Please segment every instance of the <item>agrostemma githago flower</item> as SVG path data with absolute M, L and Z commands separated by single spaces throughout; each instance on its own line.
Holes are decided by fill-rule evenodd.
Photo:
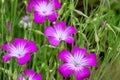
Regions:
M 66 27 L 66 22 L 59 22 L 55 24 L 54 23 L 53 27 L 51 26 L 47 26 L 44 31 L 44 35 L 47 36 L 49 36 L 48 41 L 52 46 L 58 46 L 61 41 L 65 41 L 66 43 L 70 44 L 74 42 L 74 38 L 70 35 L 75 33 L 78 31 L 72 26 L 70 26 Z
M 19 80 L 42 80 L 42 76 L 39 74 L 38 74 L 33 70 L 29 69 L 25 69 L 24 71 L 25 75 L 19 74 L 18 79 Z
M 13 57 L 15 57 L 20 65 L 26 64 L 30 59 L 31 57 L 30 53 L 33 52 L 37 52 L 37 48 L 35 42 L 26 40 L 26 39 L 15 38 L 14 41 L 14 43 L 12 43 L 10 42 L 1 46 L 0 47 L 2 49 L 8 51 L 2 56 L 2 60 L 3 62 L 7 62 Z
M 59 66 L 59 70 L 58 68 L 59 72 L 63 75 L 61 76 L 67 77 L 73 73 L 75 74 L 75 76 L 76 80 L 84 80 L 84 78 L 89 78 L 90 76 L 90 70 L 86 67 L 90 66 L 94 66 L 95 68 L 97 65 L 97 61 L 96 54 L 92 53 L 91 53 L 87 55 L 86 54 L 87 50 L 83 48 L 79 48 L 75 46 L 74 45 L 72 54 L 67 50 L 63 50 L 58 54 L 57 58 L 64 61 L 65 63 Z
M 37 23 L 43 24 L 46 18 L 48 18 L 48 19 L 50 22 L 54 22 L 57 18 L 58 16 L 58 12 L 54 11 L 57 9 L 61 8 L 61 3 L 60 5 L 59 0 L 49 0 L 51 1 L 45 0 L 29 0 L 28 4 L 27 9 L 28 12 L 32 12 L 32 9 L 34 9 L 34 22 Z

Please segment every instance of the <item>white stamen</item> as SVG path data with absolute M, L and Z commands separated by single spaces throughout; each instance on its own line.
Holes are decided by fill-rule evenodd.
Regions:
M 82 66 L 83 68 L 86 64 L 86 60 L 85 60 L 83 55 L 80 55 L 80 53 L 75 53 L 74 56 L 66 56 L 67 59 L 69 64 L 70 64 L 69 67 L 74 70 L 78 70 L 82 69 Z

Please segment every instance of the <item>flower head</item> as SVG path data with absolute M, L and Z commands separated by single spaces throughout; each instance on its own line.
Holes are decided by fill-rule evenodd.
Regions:
M 56 9 L 61 8 L 61 3 L 60 5 L 59 0 L 50 0 L 48 3 L 48 0 L 30 0 L 28 4 L 27 11 L 29 12 L 33 11 L 31 10 L 34 9 L 34 22 L 38 23 L 42 23 L 40 24 L 44 23 L 45 19 L 48 18 L 50 22 L 51 22 L 55 21 L 58 15 L 58 12 L 55 12 Z
M 58 58 L 64 61 L 65 63 L 60 66 L 59 67 L 59 71 L 64 77 L 68 77 L 70 74 L 75 73 L 76 80 L 84 80 L 84 78 L 88 78 L 90 75 L 90 70 L 86 67 L 89 66 L 97 66 L 97 62 L 96 55 L 93 53 L 89 53 L 91 54 L 86 55 L 87 50 L 82 48 L 79 48 L 75 46 L 73 48 L 73 53 L 72 54 L 67 50 L 62 50 L 58 56 Z
M 6 44 L 2 46 L 0 46 L 0 48 L 7 51 L 7 54 L 4 54 L 2 57 L 2 61 L 5 62 L 9 61 L 12 57 L 18 58 L 17 59 L 18 63 L 21 65 L 25 64 L 26 63 L 30 60 L 31 56 L 30 55 L 31 52 L 37 52 L 37 48 L 34 42 L 32 41 L 28 41 L 24 39 L 16 38 L 14 40 L 14 44 L 10 43 L 12 42 Z
M 47 26 L 44 32 L 45 37 L 46 36 L 49 36 L 49 39 L 48 40 L 50 44 L 54 46 L 58 46 L 61 40 L 62 42 L 62 40 L 70 44 L 74 42 L 74 38 L 69 35 L 76 33 L 77 31 L 74 27 L 70 26 L 68 26 L 65 30 L 66 24 L 66 22 L 59 22 L 55 24 L 54 23 L 54 28 L 50 27 L 52 26 Z
M 26 28 L 30 28 L 32 26 L 32 22 L 29 16 L 23 16 L 20 21 L 20 23 L 21 27 Z
M 42 80 L 42 76 L 39 74 L 38 74 L 34 71 L 29 69 L 25 69 L 24 73 L 26 74 L 24 75 L 20 74 L 19 73 L 18 80 Z

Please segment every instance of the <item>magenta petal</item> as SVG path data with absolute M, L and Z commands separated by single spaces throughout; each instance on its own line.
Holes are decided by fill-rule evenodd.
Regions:
M 83 67 L 81 70 L 77 71 L 75 71 L 75 74 L 76 80 L 84 80 L 84 78 L 89 78 L 90 76 L 90 70 L 87 68 Z
M 86 63 L 88 66 L 97 66 L 97 59 L 96 54 L 92 53 L 90 54 L 89 54 L 83 59 L 87 60 Z
M 37 48 L 35 42 L 31 41 L 27 43 L 25 47 L 27 49 L 28 53 L 33 52 L 37 52 Z
M 25 39 L 15 38 L 14 40 L 14 44 L 15 46 L 24 45 L 25 46 L 26 45 L 28 41 Z
M 57 18 L 58 17 L 58 13 L 56 12 L 53 13 L 49 15 L 48 14 L 48 18 L 50 22 L 54 22 Z
M 36 5 L 34 0 L 29 0 L 27 8 L 28 13 L 29 12 L 31 12 L 33 7 Z
M 87 50 L 83 48 L 81 48 L 74 46 L 73 49 L 74 56 L 76 54 L 78 54 L 82 56 L 84 56 L 86 54 Z
M 67 36 L 65 40 L 65 43 L 66 41 L 69 45 L 70 44 L 74 42 L 74 38 L 70 36 Z
M 36 0 L 36 2 L 39 2 L 37 3 L 42 2 L 45 1 L 43 2 L 48 2 L 48 0 Z
M 39 74 L 38 74 L 34 76 L 32 80 L 42 80 L 42 76 Z
M 65 30 L 66 22 L 59 22 L 55 24 L 54 23 L 54 27 L 57 33 L 58 30 L 59 31 L 64 31 Z
M 11 45 L 12 47 L 12 43 L 9 43 L 5 44 L 1 46 L 0 47 L 1 49 L 9 51 L 8 50 L 10 49 L 8 49 Z
M 20 65 L 24 65 L 25 64 L 29 61 L 31 57 L 29 53 L 26 54 L 22 57 L 21 58 L 17 58 L 17 60 Z
M 4 50 L 8 50 L 8 45 L 10 44 L 5 44 L 1 46 L 0 47 L 0 48 Z
M 65 33 L 69 35 L 72 34 L 76 33 L 77 31 L 74 27 L 70 26 L 68 26 L 65 31 Z
M 58 46 L 60 42 L 60 40 L 58 40 L 54 37 L 49 37 L 48 42 L 53 46 Z
M 59 3 L 59 0 L 50 0 L 50 3 L 51 1 L 54 5 L 56 9 L 61 8 L 62 5 Z
M 74 72 L 73 71 L 72 69 L 71 69 L 69 64 L 67 63 L 65 64 L 64 64 L 60 66 L 59 67 L 58 69 L 62 76 L 67 77 Z
M 2 61 L 5 62 L 7 62 L 13 57 L 8 54 L 4 54 L 2 57 Z
M 55 31 L 51 26 L 47 26 L 44 31 L 44 35 L 47 36 L 54 36 Z
M 64 62 L 68 62 L 69 57 L 72 57 L 71 53 L 67 50 L 63 50 L 58 54 L 57 58 L 63 60 Z
M 41 15 L 37 12 L 34 12 L 34 22 L 42 24 L 44 23 L 46 17 Z
M 25 69 L 25 71 L 24 71 L 27 76 L 32 76 L 32 77 L 37 73 L 34 71 L 29 69 Z
M 22 74 L 19 74 L 18 79 L 19 80 L 23 80 L 23 78 L 24 78 Z

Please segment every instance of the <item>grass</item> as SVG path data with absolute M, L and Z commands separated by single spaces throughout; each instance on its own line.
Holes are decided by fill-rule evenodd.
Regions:
M 32 27 L 33 28 L 29 29 L 20 28 L 19 22 L 24 15 L 29 15 L 33 20 L 33 14 L 26 11 L 26 8 L 28 0 L 1 0 L 0 3 L 0 10 L 1 8 L 0 16 L 1 14 L 0 21 L 0 35 L 1 33 L 0 41 L 0 45 L 2 45 L 10 41 L 14 41 L 12 40 L 17 37 L 20 38 L 26 38 L 29 40 L 34 40 L 36 43 L 38 49 L 37 53 L 33 54 L 32 55 L 32 59 L 26 65 L 22 66 L 20 66 L 14 58 L 7 63 L 3 63 L 0 59 L 0 79 L 3 80 L 17 80 L 17 75 L 21 73 L 24 69 L 25 68 L 29 68 L 35 70 L 37 73 L 42 74 L 43 80 L 75 80 L 74 76 L 73 75 L 67 78 L 63 78 L 58 72 L 58 67 L 59 63 L 63 63 L 55 57 L 59 54 L 58 53 L 63 49 L 66 49 L 71 50 L 72 46 L 75 45 L 79 47 L 86 48 L 88 49 L 88 53 L 91 52 L 95 52 L 97 56 L 98 63 L 98 67 L 96 68 L 90 68 L 91 70 L 91 74 L 90 78 L 85 80 L 119 80 L 120 68 L 119 70 L 120 62 L 119 60 L 120 56 L 120 26 L 120 10 L 119 12 L 120 6 L 119 8 L 120 1 L 118 0 L 61 0 L 62 6 L 63 4 L 62 9 L 58 10 L 60 15 L 57 20 L 56 22 L 62 21 L 66 21 L 68 26 L 69 25 L 73 25 L 78 31 L 74 36 L 76 40 L 74 44 L 70 45 L 67 44 L 63 42 L 57 47 L 53 47 L 48 43 L 47 39 L 48 38 L 43 36 L 43 32 L 45 27 L 52 24 L 47 19 L 44 24 L 36 24 L 32 21 Z M 12 28 L 11 33 L 8 34 L 6 31 L 7 31 L 7 22 L 9 21 L 11 22 L 11 26 Z M 4 53 L 5 51 L 0 50 L 0 58 Z

